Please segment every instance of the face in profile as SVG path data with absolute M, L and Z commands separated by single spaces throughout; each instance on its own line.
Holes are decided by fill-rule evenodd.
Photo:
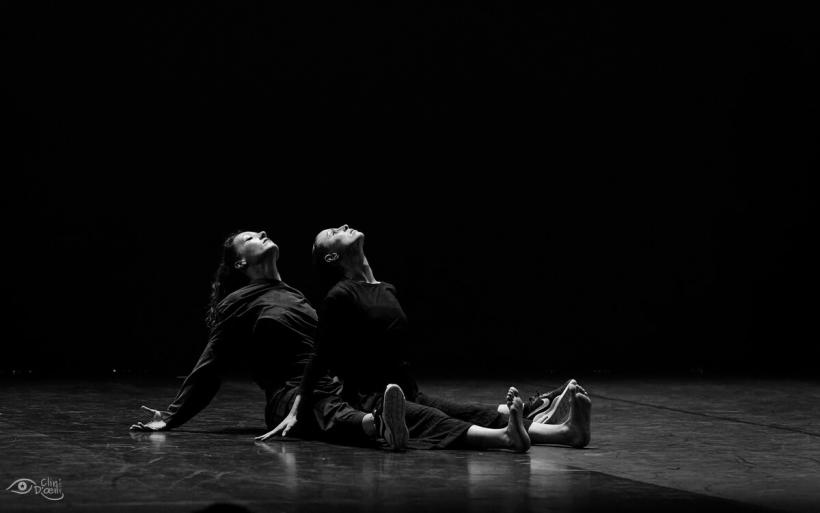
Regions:
M 321 248 L 327 253 L 336 253 L 340 255 L 344 255 L 352 249 L 360 246 L 364 240 L 364 233 L 351 228 L 346 224 L 336 228 L 329 228 L 321 231 L 316 237 L 314 243 L 316 247 Z
M 236 235 L 233 240 L 233 245 L 237 255 L 239 263 L 244 261 L 247 265 L 253 265 L 261 261 L 268 256 L 272 254 L 273 258 L 278 258 L 279 247 L 273 241 L 269 239 L 264 231 L 257 232 L 247 231 Z

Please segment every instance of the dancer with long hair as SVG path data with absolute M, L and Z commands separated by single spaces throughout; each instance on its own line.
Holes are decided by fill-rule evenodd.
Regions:
M 333 441 L 364 442 L 381 438 L 394 450 L 406 446 L 407 430 L 404 420 L 405 402 L 400 387 L 386 383 L 378 408 L 363 412 L 352 408 L 339 397 L 339 385 L 328 376 L 321 376 L 314 382 L 307 414 L 296 427 L 296 412 L 300 404 L 299 385 L 305 364 L 312 356 L 317 320 L 316 312 L 301 292 L 283 282 L 278 267 L 279 248 L 264 232 L 240 231 L 227 236 L 222 247 L 222 258 L 213 280 L 206 322 L 210 332 L 209 340 L 194 368 L 185 379 L 176 397 L 165 411 L 142 406 L 154 416 L 150 422 L 138 422 L 130 428 L 139 431 L 160 431 L 176 428 L 184 424 L 208 405 L 219 389 L 222 374 L 241 363 L 250 367 L 253 379 L 265 393 L 265 422 L 273 434 L 318 437 Z

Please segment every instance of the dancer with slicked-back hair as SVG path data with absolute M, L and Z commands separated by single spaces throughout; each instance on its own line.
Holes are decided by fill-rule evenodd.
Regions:
M 343 225 L 321 231 L 315 238 L 312 254 L 319 281 L 325 293 L 320 309 L 318 338 L 314 358 L 306 367 L 302 383 L 302 396 L 308 400 L 299 410 L 299 418 L 306 417 L 312 391 L 318 378 L 329 370 L 343 380 L 342 398 L 351 406 L 365 411 L 378 403 L 385 383 L 399 384 L 407 398 L 407 421 L 411 440 L 419 446 L 447 447 L 459 445 L 492 447 L 501 431 L 515 434 L 526 443 L 555 444 L 585 447 L 590 439 L 590 399 L 584 390 L 572 379 L 559 389 L 531 400 L 529 413 L 524 411 L 524 404 L 515 388 L 509 388 L 507 404 L 494 409 L 430 397 L 420 392 L 403 358 L 404 347 L 409 343 L 406 317 L 400 305 L 393 285 L 376 280 L 364 251 L 364 233 Z M 444 423 L 452 427 L 450 432 L 442 434 Z M 522 419 L 526 412 L 531 418 Z

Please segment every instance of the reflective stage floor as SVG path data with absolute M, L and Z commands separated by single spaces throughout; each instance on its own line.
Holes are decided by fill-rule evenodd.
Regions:
M 526 454 L 467 450 L 391 452 L 295 440 L 255 443 L 252 436 L 263 433 L 263 393 L 251 383 L 228 381 L 210 407 L 183 428 L 167 433 L 131 433 L 127 427 L 136 420 L 147 420 L 139 405 L 165 408 L 180 382 L 132 379 L 103 382 L 8 380 L 0 382 L 0 512 L 25 511 L 287 511 L 411 511 L 476 511 L 497 513 L 519 511 L 820 511 L 820 385 L 817 381 L 714 379 L 613 379 L 576 377 L 592 396 L 592 443 L 582 450 L 554 446 L 535 446 Z M 508 385 L 517 385 L 524 395 L 547 390 L 564 379 L 538 381 L 421 380 L 421 389 L 430 394 L 490 404 L 500 403 Z

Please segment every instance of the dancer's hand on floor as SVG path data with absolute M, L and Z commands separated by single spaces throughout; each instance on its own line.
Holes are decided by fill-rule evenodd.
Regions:
M 138 422 L 130 426 L 130 429 L 136 431 L 143 431 L 147 432 L 162 431 L 170 429 L 167 425 L 166 421 L 170 414 L 171 413 L 153 409 L 144 405 L 140 408 L 153 414 L 153 417 L 151 421 L 146 423 Z
M 296 415 L 289 414 L 283 421 L 272 430 L 265 434 L 255 438 L 255 440 L 260 441 L 264 441 L 280 433 L 281 431 L 281 436 L 283 437 L 287 436 L 288 432 L 297 424 L 297 419 Z

